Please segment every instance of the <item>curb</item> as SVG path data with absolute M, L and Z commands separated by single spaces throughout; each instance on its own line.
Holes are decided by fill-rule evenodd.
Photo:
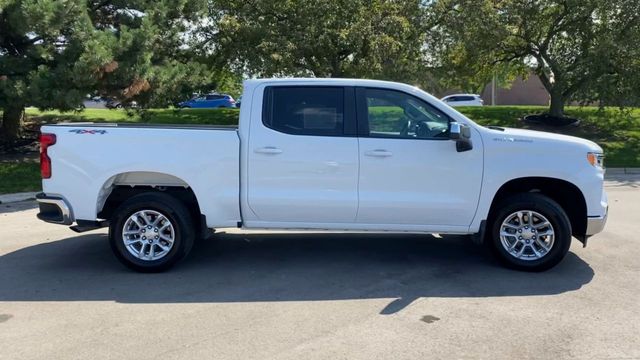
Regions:
M 0 204 L 4 204 L 24 201 L 29 200 L 34 200 L 37 193 L 38 192 L 23 192 L 19 193 L 9 194 L 0 195 Z
M 605 174 L 608 175 L 636 175 L 640 174 L 640 168 L 606 168 L 606 170 Z

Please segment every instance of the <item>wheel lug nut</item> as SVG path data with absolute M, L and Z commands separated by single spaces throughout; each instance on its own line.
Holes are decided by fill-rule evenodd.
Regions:
M 155 231 L 153 232 L 156 232 L 157 234 L 158 230 L 157 228 L 153 230 Z
M 155 239 L 159 239 L 159 236 L 155 236 Z
M 153 227 L 149 225 L 147 228 L 150 229 Z
M 146 240 L 146 236 L 142 236 L 142 240 Z

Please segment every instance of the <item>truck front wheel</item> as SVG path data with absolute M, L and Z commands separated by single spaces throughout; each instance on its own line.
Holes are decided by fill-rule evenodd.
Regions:
M 109 233 L 110 245 L 116 257 L 125 265 L 134 270 L 142 272 L 158 272 L 166 270 L 188 255 L 193 245 L 196 234 L 193 220 L 188 210 L 182 202 L 169 195 L 155 192 L 150 192 L 137 195 L 127 200 L 115 211 L 114 216 L 110 223 Z
M 499 204 L 492 219 L 491 231 L 489 242 L 493 251 L 503 264 L 513 269 L 528 271 L 544 271 L 558 264 L 566 255 L 570 247 L 572 230 L 568 217 L 560 205 L 548 197 L 537 193 L 525 193 L 516 195 L 506 199 Z

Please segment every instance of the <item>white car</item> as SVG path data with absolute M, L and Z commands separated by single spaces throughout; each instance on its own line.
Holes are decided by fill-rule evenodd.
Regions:
M 452 94 L 454 95 L 449 95 L 442 98 L 441 100 L 451 106 L 483 106 L 483 101 L 480 95 L 474 94 Z
M 483 127 L 416 87 L 392 82 L 346 79 L 268 79 L 245 81 L 238 127 L 123 124 L 63 124 L 42 126 L 41 165 L 44 192 L 38 195 L 40 220 L 71 226 L 77 232 L 108 226 L 112 250 L 124 264 L 138 271 L 162 271 L 187 256 L 195 239 L 212 228 L 335 230 L 365 232 L 411 232 L 449 234 L 470 234 L 476 242 L 486 241 L 506 266 L 534 272 L 551 268 L 565 257 L 573 236 L 582 242 L 603 229 L 607 216 L 607 198 L 603 188 L 603 150 L 595 143 L 580 138 L 527 130 Z

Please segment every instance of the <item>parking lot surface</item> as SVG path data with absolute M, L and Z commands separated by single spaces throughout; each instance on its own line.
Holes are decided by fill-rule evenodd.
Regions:
M 227 231 L 197 245 L 190 257 L 166 274 L 137 274 L 122 267 L 110 252 L 105 229 L 77 235 L 67 228 L 37 221 L 35 202 L 0 204 L 0 359 L 113 358 L 170 359 L 309 359 L 540 358 L 621 359 L 640 358 L 640 183 L 638 179 L 620 178 L 607 183 L 611 212 L 605 232 L 590 239 L 586 250 L 575 240 L 566 259 L 554 269 L 543 273 L 524 273 L 504 269 L 483 249 L 462 236 L 339 234 L 276 233 Z

